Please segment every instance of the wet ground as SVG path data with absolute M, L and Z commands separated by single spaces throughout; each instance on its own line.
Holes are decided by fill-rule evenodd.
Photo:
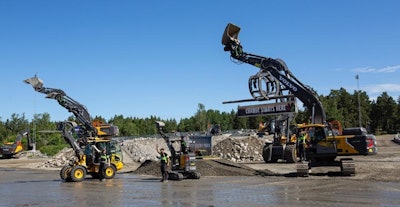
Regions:
M 0 167 L 0 191 L 1 199 L 0 206 L 130 206 L 257 206 L 364 206 L 400 206 L 400 182 L 386 182 L 362 180 L 357 180 L 350 177 L 312 177 L 306 178 L 271 176 L 266 177 L 256 176 L 206 176 L 198 180 L 169 181 L 168 183 L 160 183 L 158 177 L 142 176 L 131 173 L 118 174 L 115 179 L 102 182 L 95 179 L 87 179 L 79 183 L 73 183 L 61 182 L 58 176 L 58 171 L 48 170 L 16 169 L 9 170 Z
M 208 160 L 199 161 L 198 166 L 204 175 L 198 180 L 170 181 L 166 183 L 159 182 L 159 176 L 150 173 L 143 167 L 141 172 L 118 173 L 114 179 L 103 182 L 90 178 L 78 183 L 69 183 L 60 181 L 58 169 L 37 169 L 27 168 L 34 162 L 40 162 L 44 160 L 26 160 L 22 159 L 0 160 L 0 207 L 5 206 L 114 206 L 227 206 L 341 206 L 363 207 L 370 206 L 400 206 L 400 146 L 391 141 L 391 136 L 383 136 L 378 139 L 379 150 L 377 155 L 353 157 L 355 161 L 357 175 L 348 177 L 338 176 L 328 172 L 338 170 L 334 168 L 313 169 L 311 176 L 306 178 L 291 176 L 295 170 L 295 164 L 279 163 L 275 164 L 255 163 L 238 164 L 233 166 Z

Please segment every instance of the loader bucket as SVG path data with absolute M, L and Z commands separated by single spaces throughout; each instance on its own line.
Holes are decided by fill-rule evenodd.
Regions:
M 240 41 L 239 42 L 238 35 L 240 31 L 240 27 L 237 26 L 230 23 L 228 23 L 223 34 L 222 40 L 222 44 L 226 46 L 227 45 L 229 45 L 231 41 L 235 41 L 238 45 Z
M 31 85 L 35 90 L 35 91 L 39 91 L 43 86 L 43 81 L 37 77 L 35 75 L 34 77 L 24 80 L 24 82 Z

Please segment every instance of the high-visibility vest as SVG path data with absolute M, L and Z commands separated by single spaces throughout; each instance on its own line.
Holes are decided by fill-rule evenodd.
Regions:
M 161 154 L 161 159 L 160 157 L 161 161 L 162 162 L 163 162 L 167 163 L 168 159 L 168 155 L 166 153 L 162 153 L 164 154 Z
M 300 136 L 299 143 L 304 144 L 306 140 L 307 134 L 305 133 L 304 135 Z
M 108 158 L 109 157 L 105 154 L 101 154 L 100 158 L 102 162 L 103 161 L 106 161 Z

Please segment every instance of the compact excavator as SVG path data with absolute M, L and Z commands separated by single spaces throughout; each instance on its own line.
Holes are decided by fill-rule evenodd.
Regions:
M 180 151 L 176 150 L 173 143 L 180 143 L 185 140 L 180 139 L 182 138 L 172 139 L 166 135 L 164 131 L 165 123 L 160 121 L 156 121 L 156 125 L 158 133 L 159 133 L 166 143 L 171 154 L 171 169 L 168 173 L 168 179 L 172 180 L 195 179 L 200 179 L 201 175 L 196 168 L 196 154 L 189 149 L 183 149 L 184 145 L 180 144 Z M 186 143 L 189 141 L 185 139 Z
M 8 142 L 4 143 L 4 145 L 0 147 L 0 155 L 1 155 L 3 159 L 18 158 L 18 156 L 24 149 L 23 145 L 22 144 L 22 140 L 25 136 L 27 140 L 27 150 L 31 150 L 34 148 L 34 144 L 33 139 L 29 136 L 30 134 L 30 130 L 28 127 L 27 129 L 21 130 L 14 141 L 15 142 Z
M 280 110 L 289 114 L 291 109 L 288 110 L 288 104 L 296 98 L 300 100 L 311 113 L 311 124 L 298 125 L 298 130 L 307 128 L 313 134 L 309 134 L 311 139 L 306 149 L 306 161 L 297 163 L 297 172 L 298 176 L 308 176 L 312 167 L 323 166 L 340 166 L 342 175 L 350 175 L 355 174 L 355 166 L 352 158 L 343 158 L 338 161 L 336 159 L 338 155 L 353 155 L 364 154 L 366 149 L 365 144 L 365 135 L 360 134 L 350 135 L 340 135 L 334 132 L 331 126 L 327 123 L 324 108 L 317 95 L 310 87 L 305 85 L 297 79 L 289 69 L 283 60 L 270 58 L 244 52 L 238 36 L 241 28 L 233 24 L 229 23 L 226 27 L 222 37 L 222 43 L 224 46 L 224 51 L 230 52 L 231 59 L 237 61 L 237 63 L 246 63 L 259 68 L 259 72 L 249 78 L 249 90 L 253 98 L 243 100 L 224 102 L 225 103 L 232 103 L 250 101 L 275 101 L 275 107 L 268 104 L 238 108 L 238 114 L 243 113 L 250 115 L 263 115 L 270 111 L 277 112 Z M 264 148 L 263 157 L 268 159 L 275 160 L 282 157 L 284 151 L 279 143 Z M 292 149 L 291 153 L 298 151 Z
M 46 94 L 46 98 L 55 99 L 63 107 L 74 114 L 78 122 L 69 121 L 59 122 L 57 125 L 57 130 L 61 131 L 62 136 L 75 152 L 75 156 L 70 159 L 69 163 L 60 169 L 60 175 L 61 179 L 67 182 L 79 182 L 85 179 L 86 175 L 89 174 L 94 178 L 102 177 L 108 179 L 114 178 L 116 171 L 121 170 L 123 166 L 121 148 L 119 142 L 115 139 L 113 137 L 118 135 L 119 131 L 118 127 L 111 124 L 104 124 L 97 121 L 93 121 L 86 107 L 70 97 L 61 89 L 49 88 L 43 86 L 43 81 L 35 76 L 34 77 L 24 80 L 24 82 L 31 85 L 36 92 Z M 110 162 L 101 169 L 100 166 L 100 156 L 98 150 L 102 150 L 106 149 L 107 154 L 110 158 Z

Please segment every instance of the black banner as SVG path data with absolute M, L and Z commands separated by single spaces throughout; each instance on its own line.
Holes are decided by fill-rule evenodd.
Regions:
M 237 116 L 242 117 L 254 116 L 267 115 L 273 115 L 277 114 L 290 113 L 297 112 L 297 110 L 295 102 L 294 101 L 292 102 L 274 103 L 270 104 L 266 104 L 247 106 L 239 106 L 238 109 Z

